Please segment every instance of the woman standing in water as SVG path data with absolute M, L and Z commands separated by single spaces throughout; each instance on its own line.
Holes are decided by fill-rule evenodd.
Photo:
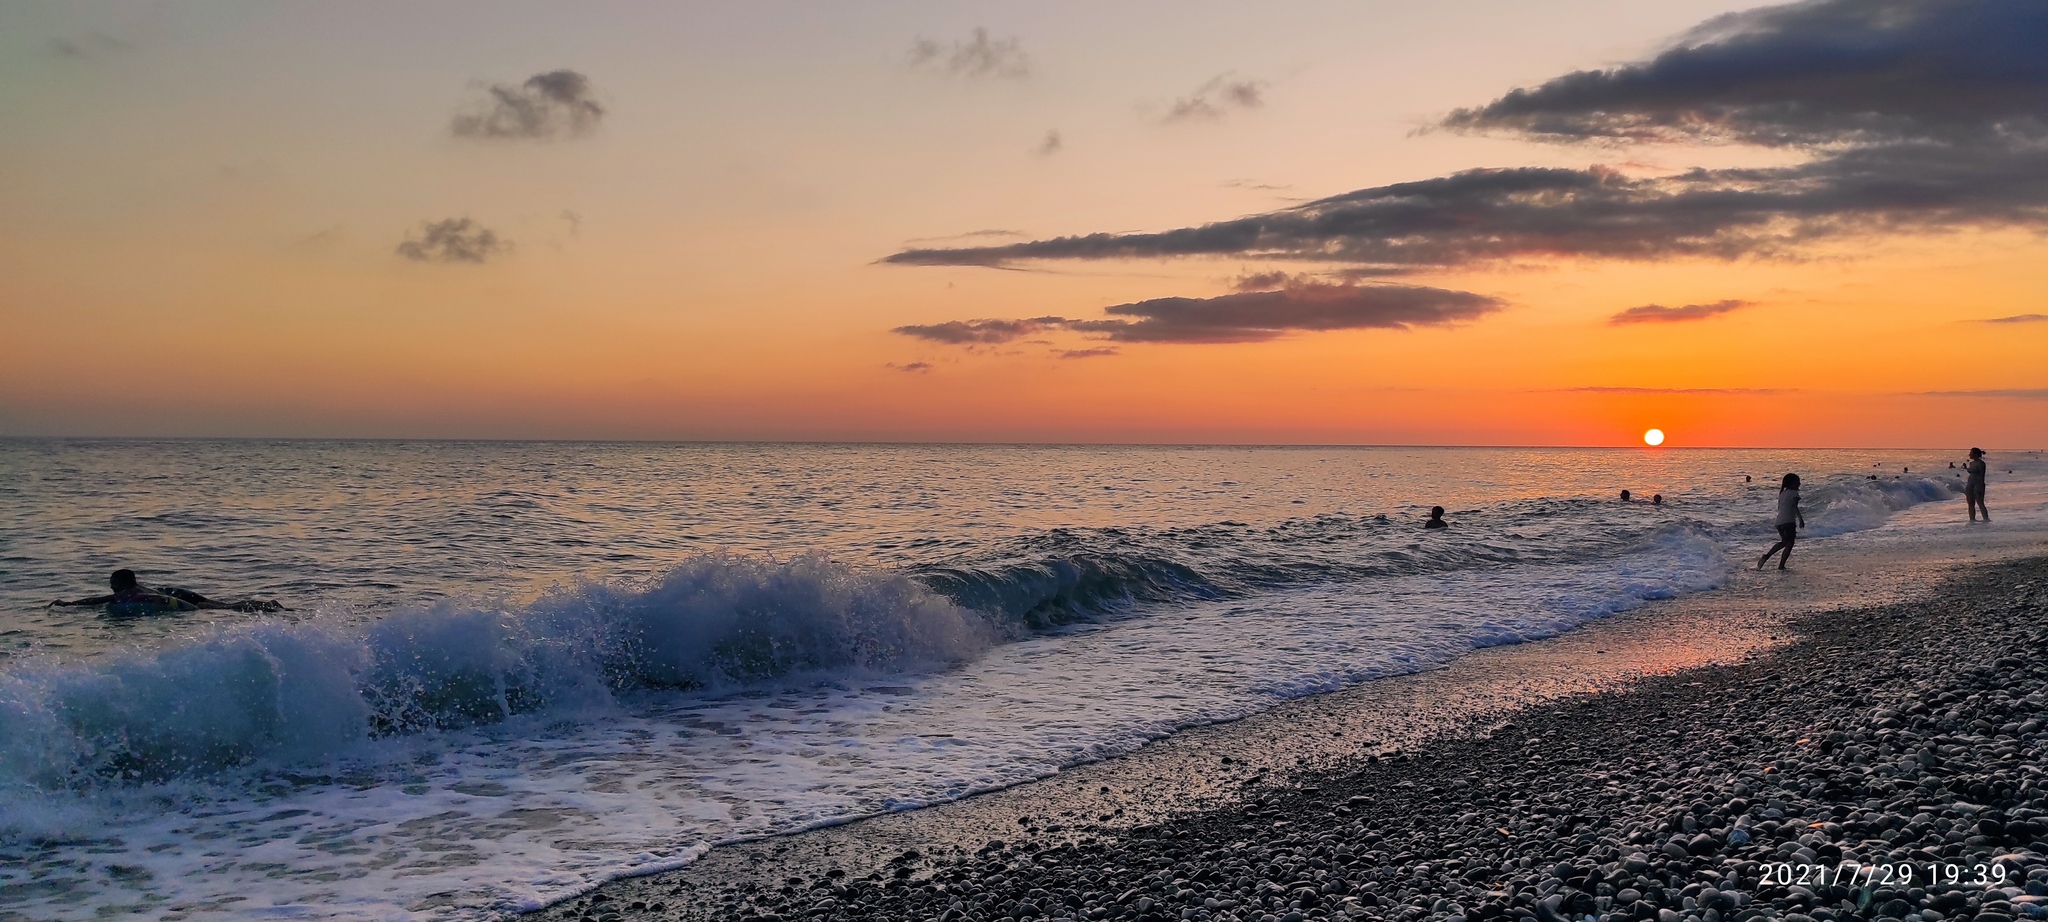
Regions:
M 1795 474 L 1789 473 L 1784 476 L 1778 496 L 1775 523 L 1780 539 L 1758 560 L 1757 569 L 1762 570 L 1773 554 L 1783 551 L 1778 568 L 1784 571 L 1795 542 L 1797 528 L 1804 528 L 1803 512 L 1800 508 L 1799 499 L 1800 478 Z

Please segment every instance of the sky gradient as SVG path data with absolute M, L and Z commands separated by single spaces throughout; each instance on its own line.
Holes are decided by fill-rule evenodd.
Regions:
M 0 13 L 0 398 L 0 435 L 408 437 L 1625 445 L 1658 426 L 1675 446 L 2039 446 L 2048 418 L 2048 145 L 2048 13 L 2026 0 L 1820 2 L 1742 13 L 1745 3 L 1556 3 L 1030 4 L 562 4 L 6 3 Z

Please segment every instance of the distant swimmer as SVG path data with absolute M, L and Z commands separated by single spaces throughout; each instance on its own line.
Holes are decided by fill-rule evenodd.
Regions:
M 1619 498 L 1621 502 L 1628 503 L 1632 501 L 1632 496 L 1631 491 L 1624 489 L 1620 491 Z
M 76 600 L 57 600 L 48 604 L 59 607 L 104 606 L 112 614 L 152 614 L 206 610 L 230 610 L 244 612 L 272 612 L 289 610 L 276 601 L 246 600 L 232 603 L 213 600 L 191 590 L 176 588 L 154 589 L 140 585 L 134 572 L 125 568 L 114 571 L 109 578 L 112 594 Z
M 1745 483 L 1749 483 L 1753 482 L 1751 475 L 1745 475 L 1744 480 Z
M 1773 554 L 1783 550 L 1778 569 L 1785 570 L 1796 539 L 1797 528 L 1804 527 L 1803 512 L 1800 507 L 1799 487 L 1800 479 L 1796 474 L 1788 473 L 1783 478 L 1777 500 L 1777 509 L 1774 523 L 1780 538 L 1759 560 L 1757 569 L 1762 570 Z
M 1428 519 L 1424 525 L 1424 529 L 1437 529 L 1449 527 L 1443 518 L 1445 511 L 1443 506 L 1433 506 Z
M 1986 465 L 1983 449 L 1974 447 L 1969 451 L 1969 459 L 1964 466 L 1967 476 L 1964 493 L 1969 510 L 1970 521 L 1975 522 L 1980 511 L 1986 524 L 1991 521 L 1985 504 L 1986 484 Z
M 1651 502 L 1653 506 L 1661 506 L 1663 503 L 1663 497 L 1659 494 L 1653 494 Z

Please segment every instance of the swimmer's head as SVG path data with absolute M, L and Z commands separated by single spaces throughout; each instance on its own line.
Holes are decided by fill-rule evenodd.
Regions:
M 1981 448 L 1972 447 L 1969 452 L 1970 457 L 1974 459 L 1982 457 L 1985 454 Z
M 1784 477 L 1781 483 L 1781 489 L 1798 489 L 1800 486 L 1800 479 L 1796 473 L 1788 473 Z
M 1440 519 L 1445 513 L 1444 507 L 1434 505 L 1430 511 L 1430 517 L 1434 519 Z
M 118 592 L 136 588 L 138 584 L 137 578 L 133 571 L 123 568 L 113 572 L 110 577 L 110 585 L 113 590 Z
M 1627 502 L 1631 500 L 1631 490 L 1623 489 L 1620 493 L 1620 501 Z

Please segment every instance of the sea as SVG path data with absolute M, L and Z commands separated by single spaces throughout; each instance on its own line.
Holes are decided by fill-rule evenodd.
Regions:
M 608 880 L 682 866 L 722 845 L 955 800 L 1122 754 L 1179 729 L 1243 717 L 1295 698 L 1438 667 L 1480 648 L 1536 641 L 1627 610 L 1728 585 L 1768 544 L 1780 477 L 1800 473 L 1808 526 L 1791 562 L 1857 554 L 1859 546 L 1946 543 L 1965 533 L 1960 451 L 1243 447 L 0 439 L 0 919 L 496 919 L 578 895 Z M 276 599 L 290 610 L 125 616 L 46 603 L 101 594 L 112 569 L 222 599 Z M 2039 452 L 1993 451 L 1990 504 L 2002 520 L 2048 522 L 2048 463 Z M 1421 527 L 1437 504 L 1451 527 Z

